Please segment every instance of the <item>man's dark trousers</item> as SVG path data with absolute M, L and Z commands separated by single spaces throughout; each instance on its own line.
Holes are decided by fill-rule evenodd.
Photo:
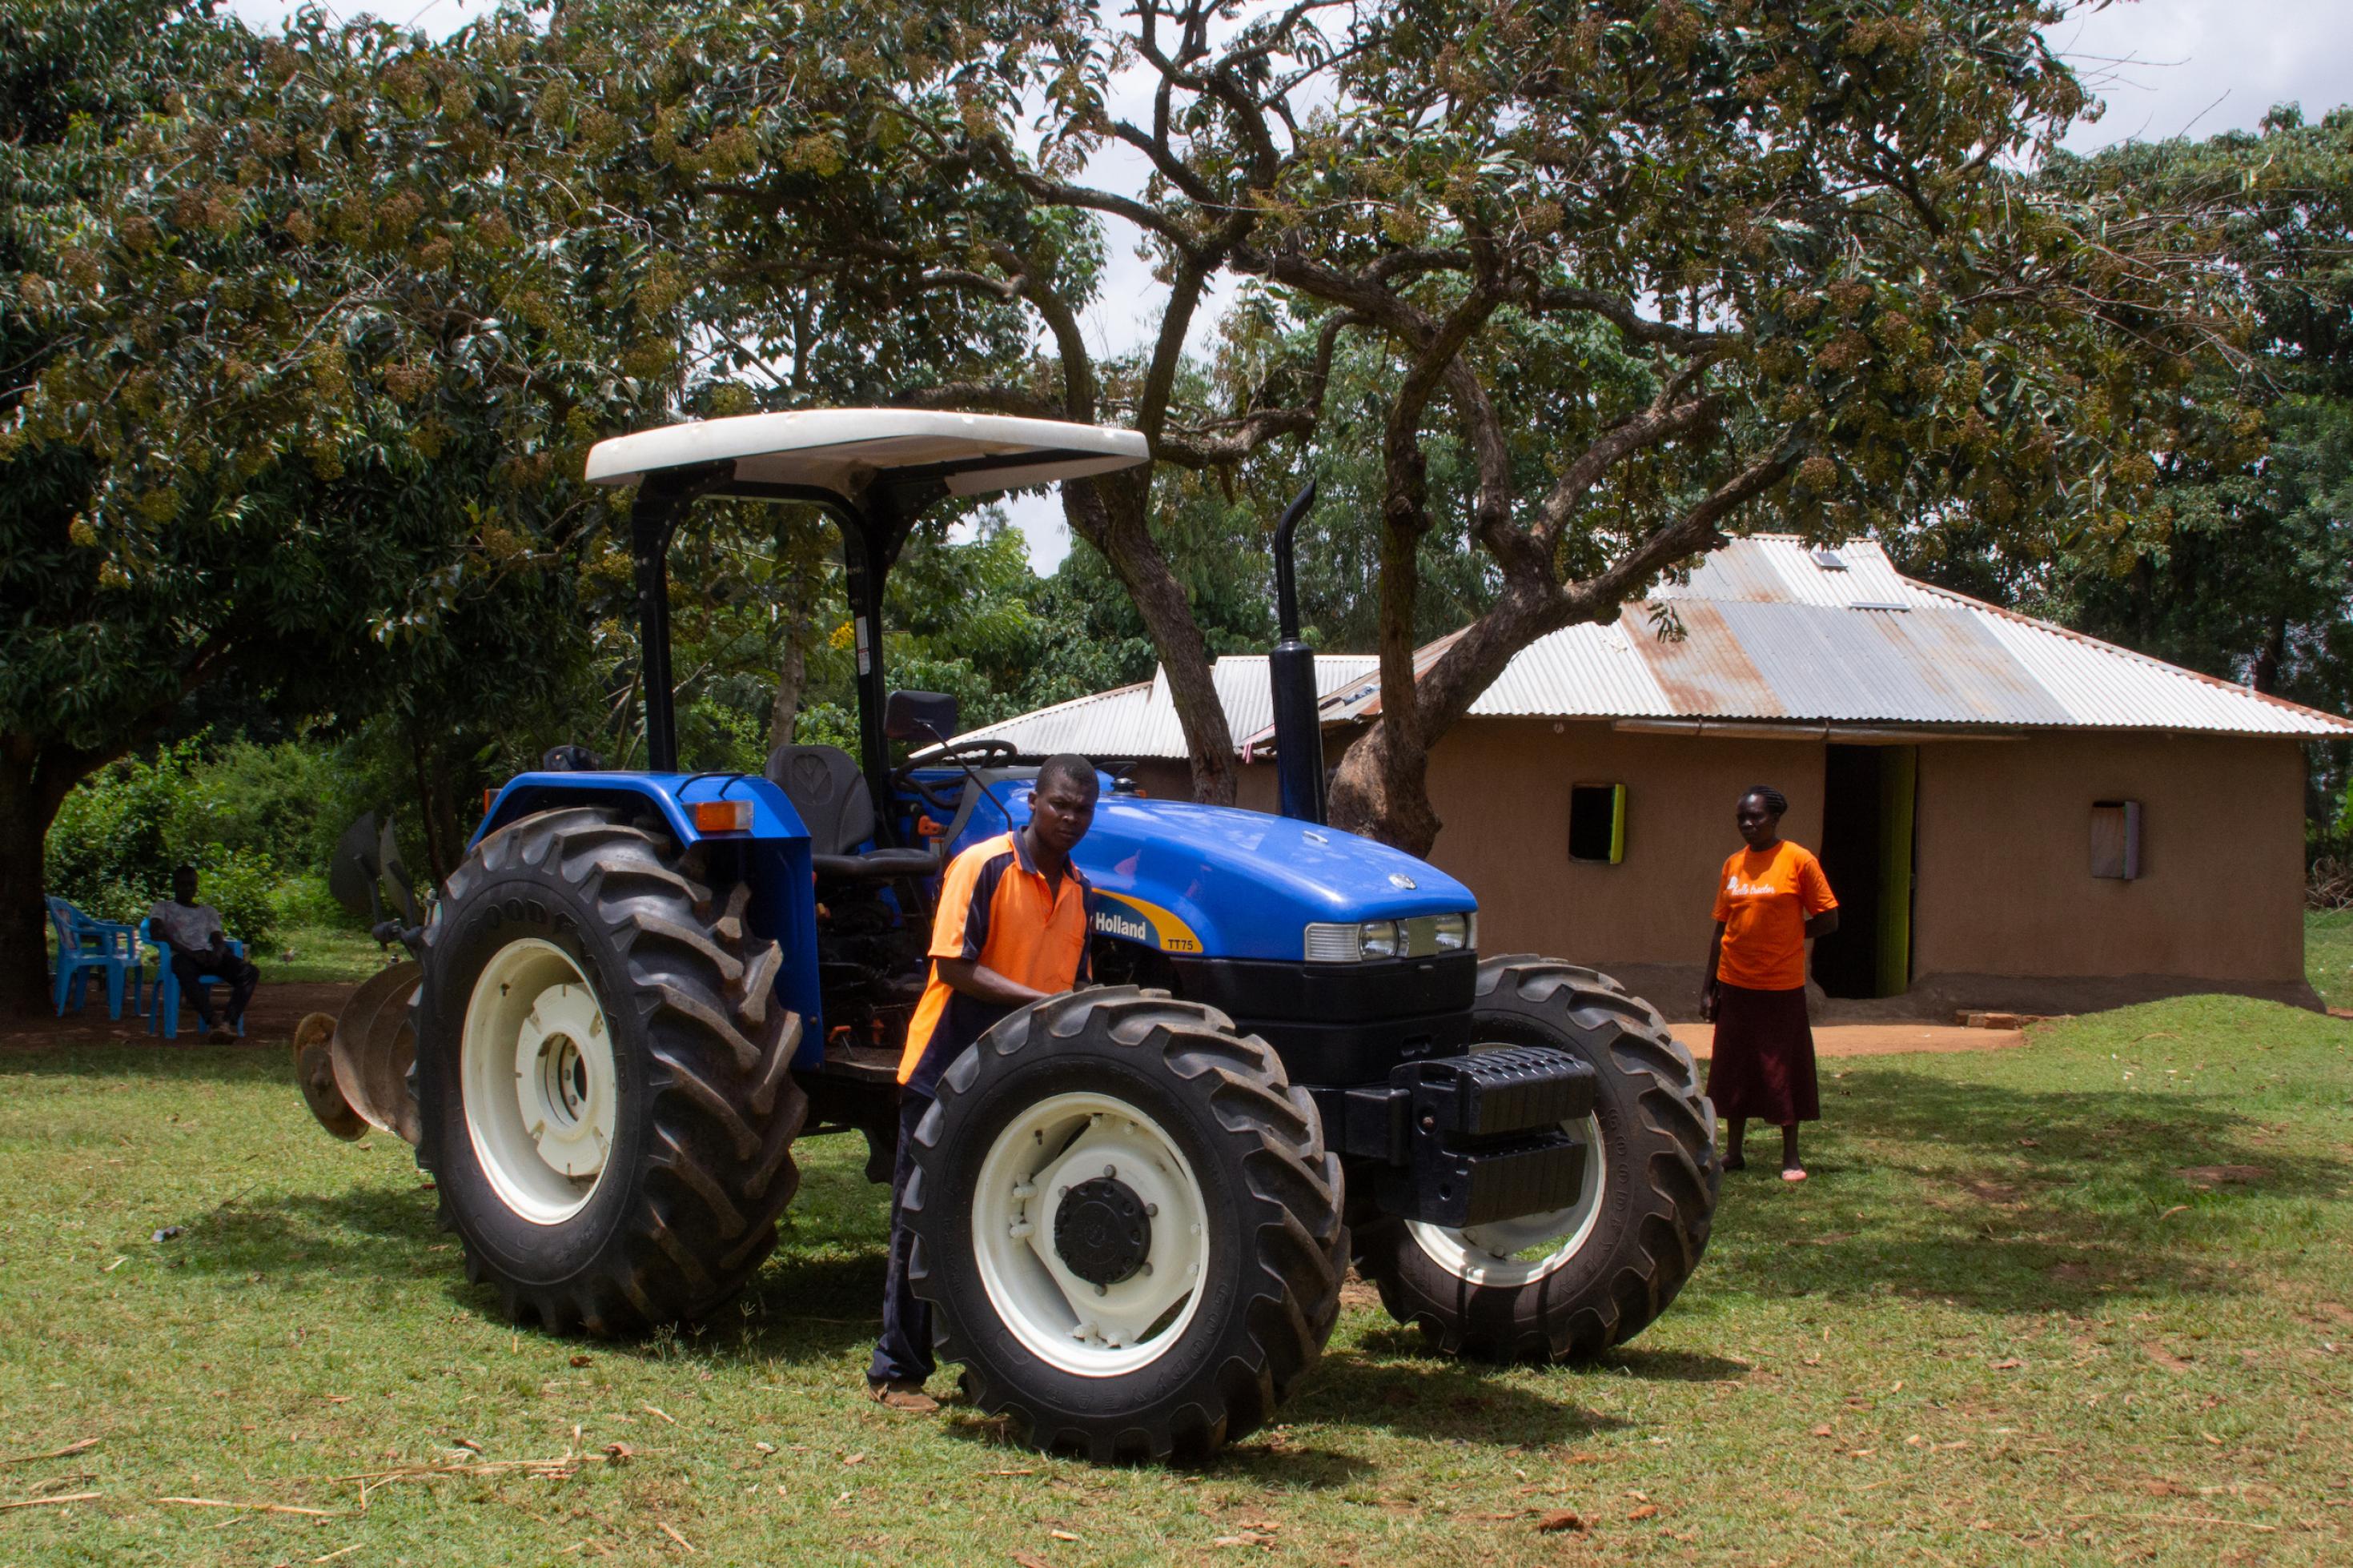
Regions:
M 192 956 L 174 949 L 170 963 L 182 994 L 192 998 L 201 1026 L 208 1030 L 215 1026 L 209 985 L 200 978 L 207 973 L 218 976 L 229 985 L 227 1021 L 232 1027 L 240 1021 L 259 980 L 259 968 L 244 959 L 226 953 L 216 963 L 202 955 Z
M 913 1150 L 916 1129 L 934 1103 L 934 1096 L 911 1082 L 902 1091 L 892 1188 L 892 1214 L 881 1332 L 867 1374 L 871 1384 L 923 1384 L 934 1371 L 931 1306 L 913 1293 L 909 1275 L 913 1234 L 903 1219 L 901 1203 L 914 1170 Z

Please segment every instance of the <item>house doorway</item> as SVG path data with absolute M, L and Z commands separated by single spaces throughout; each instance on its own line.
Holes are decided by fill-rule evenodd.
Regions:
M 1840 929 L 1814 945 L 1812 976 L 1831 997 L 1865 998 L 1901 994 L 1909 985 L 1917 747 L 1829 744 L 1825 750 L 1822 841 L 1819 852 L 1826 876 L 1841 906 Z

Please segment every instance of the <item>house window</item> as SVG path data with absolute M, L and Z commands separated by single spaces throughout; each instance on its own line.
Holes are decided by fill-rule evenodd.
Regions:
M 2142 804 L 2137 801 L 2115 800 L 2093 803 L 2091 828 L 2091 872 L 2094 878 L 2134 880 L 2142 875 L 2141 846 Z
M 1616 864 L 1623 859 L 1626 789 L 1621 784 L 1577 784 L 1572 785 L 1569 817 L 1569 857 L 1573 860 Z

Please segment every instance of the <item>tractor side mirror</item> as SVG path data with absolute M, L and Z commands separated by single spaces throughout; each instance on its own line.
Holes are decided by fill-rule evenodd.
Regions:
M 959 731 L 959 702 L 952 694 L 907 690 L 891 691 L 886 700 L 883 721 L 884 735 L 890 740 L 925 744 L 943 742 L 954 737 Z

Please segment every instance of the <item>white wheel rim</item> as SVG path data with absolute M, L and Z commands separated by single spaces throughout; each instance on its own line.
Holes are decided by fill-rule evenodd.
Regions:
M 1582 1124 L 1566 1123 L 1563 1130 L 1578 1138 L 1588 1149 L 1578 1201 L 1564 1208 L 1465 1228 L 1451 1228 L 1410 1221 L 1406 1228 L 1427 1256 L 1455 1277 L 1472 1285 L 1509 1289 L 1527 1285 L 1549 1277 L 1577 1256 L 1597 1227 L 1605 1194 L 1607 1164 L 1598 1115 L 1589 1115 Z
M 467 1127 L 476 1157 L 498 1196 L 517 1215 L 543 1226 L 562 1223 L 582 1210 L 600 1182 L 612 1144 L 618 1105 L 618 1088 L 607 1022 L 602 1006 L 575 959 L 551 942 L 526 938 L 501 947 L 474 984 L 462 1030 L 459 1078 Z
M 1212 1260 L 1208 1212 L 1201 1188 L 1188 1162 L 1156 1121 L 1127 1102 L 1101 1093 L 1064 1093 L 1027 1107 L 995 1140 L 982 1163 L 972 1208 L 975 1253 L 984 1289 L 1002 1322 L 1026 1349 L 1051 1366 L 1078 1375 L 1112 1378 L 1149 1365 L 1180 1341 L 1201 1300 Z M 1055 1248 L 1055 1218 L 1070 1187 L 1108 1173 L 1148 1205 L 1150 1233 L 1142 1268 L 1125 1279 L 1098 1287 L 1075 1274 Z

